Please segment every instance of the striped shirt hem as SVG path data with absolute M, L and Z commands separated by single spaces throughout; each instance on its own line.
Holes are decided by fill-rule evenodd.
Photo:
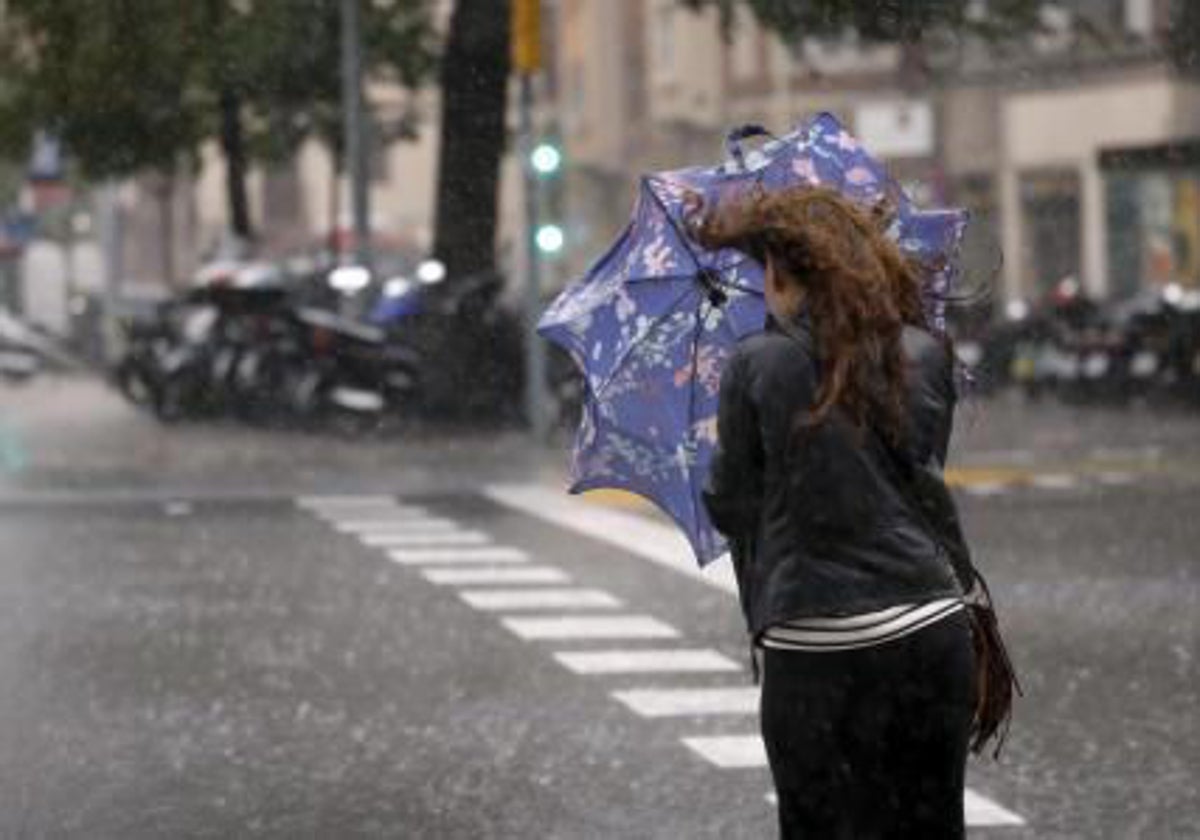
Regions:
M 911 634 L 962 610 L 964 605 L 960 598 L 943 598 L 921 604 L 906 604 L 858 615 L 839 617 L 811 617 L 796 619 L 773 626 L 765 630 L 759 641 L 760 646 L 774 649 L 808 651 L 839 651 L 876 646 Z

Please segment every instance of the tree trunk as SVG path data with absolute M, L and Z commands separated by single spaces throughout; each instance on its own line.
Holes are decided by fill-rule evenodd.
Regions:
M 441 73 L 442 111 L 435 226 L 434 255 L 446 265 L 448 281 L 495 269 L 495 245 L 500 169 L 506 138 L 507 81 L 509 72 L 509 0 L 457 0 L 449 26 Z
M 241 109 L 241 97 L 232 88 L 224 87 L 219 94 L 220 124 L 220 143 L 226 163 L 226 182 L 230 229 L 243 243 L 254 239 L 246 183 L 248 163 Z

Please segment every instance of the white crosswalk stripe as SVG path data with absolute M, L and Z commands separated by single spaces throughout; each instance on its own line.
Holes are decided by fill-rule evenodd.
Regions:
M 411 517 L 392 520 L 381 519 L 377 520 L 338 522 L 332 523 L 337 530 L 344 533 L 368 535 L 398 534 L 453 531 L 462 528 L 459 524 L 449 519 Z
M 766 750 L 760 735 L 718 735 L 708 736 L 686 737 L 682 739 L 686 746 L 717 767 L 726 768 L 739 768 L 764 767 L 767 763 Z
M 597 589 L 575 588 L 568 589 L 534 588 L 521 589 L 466 590 L 459 593 L 460 597 L 472 607 L 487 611 L 536 609 L 595 608 L 612 608 L 621 606 L 621 602 L 609 593 Z
M 967 825 L 975 827 L 1000 826 L 1020 826 L 1025 824 L 1024 820 L 1017 814 L 1004 808 L 995 802 L 967 788 L 964 795 L 964 806 Z
M 525 552 L 515 548 L 499 546 L 486 546 L 482 547 L 457 547 L 411 548 L 395 549 L 387 552 L 389 559 L 401 565 L 421 566 L 426 565 L 489 564 L 521 564 L 529 562 L 529 555 Z
M 430 582 L 441 585 L 458 585 L 556 583 L 566 582 L 569 578 L 566 573 L 554 566 L 524 566 L 494 568 L 488 567 L 458 568 L 433 568 L 424 570 L 423 575 Z
M 752 714 L 758 710 L 760 691 L 757 687 L 721 687 L 711 688 L 635 689 L 614 692 L 613 696 L 640 716 L 653 718 L 678 716 Z
M 394 496 L 377 494 L 369 495 L 348 495 L 313 495 L 301 496 L 296 499 L 297 505 L 305 509 L 322 510 L 347 509 L 368 506 L 384 506 L 398 504 Z
M 649 616 L 636 615 L 610 616 L 608 617 L 574 616 L 540 617 L 535 618 L 513 617 L 501 619 L 504 626 L 522 638 L 555 640 L 588 639 L 676 638 L 680 635 L 675 628 Z
M 368 546 L 378 548 L 419 547 L 432 546 L 478 546 L 490 544 L 491 540 L 487 534 L 478 531 L 466 530 L 420 533 L 399 533 L 365 534 L 358 537 L 361 542 Z
M 412 507 L 402 507 L 394 505 L 386 508 L 369 508 L 320 512 L 322 511 L 309 511 L 314 515 L 336 527 L 364 523 L 369 523 L 381 521 L 404 521 L 418 519 L 429 516 L 429 512 L 424 508 Z
M 616 650 L 569 652 L 557 652 L 553 655 L 564 666 L 576 673 L 586 675 L 604 675 L 662 673 L 735 672 L 740 670 L 739 664 L 713 649 L 668 649 L 650 650 L 638 649 L 634 650 Z

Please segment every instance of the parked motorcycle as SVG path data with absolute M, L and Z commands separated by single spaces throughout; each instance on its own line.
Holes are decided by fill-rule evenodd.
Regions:
M 216 395 L 213 383 L 215 356 L 214 331 L 219 314 L 210 306 L 174 302 L 161 305 L 150 318 L 131 318 L 122 324 L 126 347 L 113 373 L 118 389 L 134 404 L 146 407 L 162 422 L 175 422 L 186 416 L 212 412 Z

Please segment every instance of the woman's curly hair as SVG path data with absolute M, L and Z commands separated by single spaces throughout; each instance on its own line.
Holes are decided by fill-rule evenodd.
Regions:
M 827 187 L 795 187 L 780 191 L 755 190 L 707 208 L 696 206 L 690 220 L 691 235 L 707 249 L 735 248 L 765 265 L 768 255 L 782 280 L 804 288 L 804 305 L 811 314 L 821 379 L 815 403 L 805 422 L 810 426 L 822 422 L 836 405 L 860 429 L 875 421 L 895 438 L 901 437 L 905 423 L 906 366 L 900 338 L 905 324 L 927 328 L 921 297 L 921 276 L 918 266 L 905 257 L 886 232 L 891 216 L 885 204 L 867 209 Z

